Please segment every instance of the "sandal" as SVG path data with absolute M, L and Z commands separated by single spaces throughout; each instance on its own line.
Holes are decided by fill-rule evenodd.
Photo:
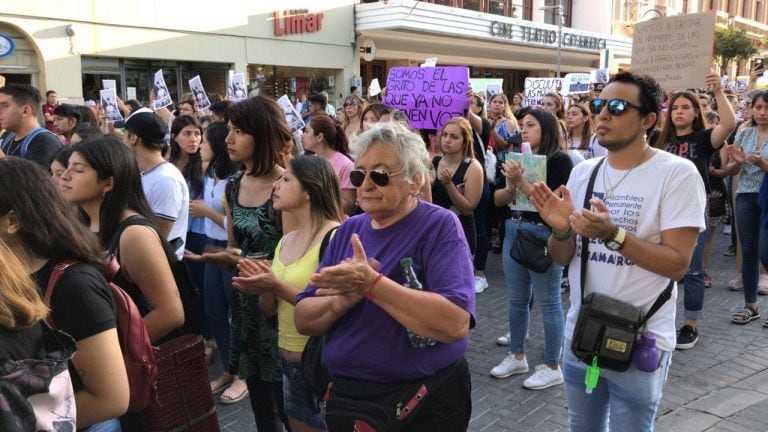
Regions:
M 235 378 L 231 375 L 227 373 L 222 373 L 219 377 L 214 380 L 210 382 L 211 390 L 212 394 L 215 395 L 227 389 L 233 382 Z
M 757 310 L 753 310 L 748 307 L 744 307 L 735 313 L 734 314 L 731 319 L 732 323 L 740 325 L 746 324 L 756 319 L 760 318 L 760 314 Z
M 233 380 L 233 381 L 220 397 L 219 400 L 220 403 L 225 405 L 238 403 L 247 397 L 249 393 L 246 383 L 241 379 L 238 378 Z M 240 393 L 236 392 L 240 391 Z

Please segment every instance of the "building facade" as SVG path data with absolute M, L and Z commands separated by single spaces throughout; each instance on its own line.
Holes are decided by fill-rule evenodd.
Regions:
M 44 90 L 55 89 L 61 99 L 81 103 L 86 99 L 97 99 L 104 79 L 116 79 L 118 96 L 125 98 L 133 96 L 143 102 L 147 101 L 154 72 L 161 68 L 174 101 L 189 90 L 188 80 L 199 74 L 207 92 L 224 93 L 230 71 L 244 73 L 249 88 L 278 97 L 284 94 L 297 98 L 311 90 L 328 90 L 333 101 L 349 91 L 349 85 L 359 66 L 354 48 L 354 0 L 327 0 L 320 2 L 297 0 L 254 2 L 223 0 L 213 3 L 190 3 L 182 6 L 178 3 L 158 0 L 137 0 L 130 2 L 111 0 L 84 0 L 75 2 L 6 0 L 0 6 L 0 35 L 13 42 L 12 52 L 0 57 L 0 73 L 9 82 L 28 82 Z

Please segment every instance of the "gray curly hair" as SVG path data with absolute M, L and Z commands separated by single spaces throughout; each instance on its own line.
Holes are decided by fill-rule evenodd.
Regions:
M 356 160 L 375 145 L 380 145 L 394 150 L 399 159 L 404 178 L 410 183 L 422 183 L 423 174 L 427 171 L 429 159 L 424 142 L 420 136 L 399 122 L 381 122 L 374 125 L 368 130 L 359 135 L 353 140 L 351 148 Z

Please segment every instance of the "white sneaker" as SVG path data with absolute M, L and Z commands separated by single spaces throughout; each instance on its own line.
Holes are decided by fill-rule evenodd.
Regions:
M 510 339 L 510 332 L 507 332 L 505 335 L 501 336 L 496 339 L 496 344 L 502 346 L 509 346 L 511 342 Z
M 522 383 L 525 388 L 537 390 L 538 389 L 543 389 L 557 385 L 564 384 L 563 375 L 559 366 L 554 370 L 543 364 L 540 365 L 536 366 L 535 373 Z
M 527 373 L 529 369 L 527 359 L 517 360 L 513 353 L 509 353 L 500 364 L 493 368 L 490 373 L 493 377 L 500 378 L 505 378 L 515 374 Z
M 485 289 L 489 287 L 487 280 L 485 276 L 475 276 L 475 292 L 478 293 L 482 293 Z

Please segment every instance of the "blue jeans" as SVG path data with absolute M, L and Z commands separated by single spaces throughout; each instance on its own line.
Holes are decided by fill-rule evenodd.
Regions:
M 579 361 L 568 347 L 564 355 L 563 375 L 569 414 L 569 432 L 603 432 L 608 430 L 609 422 L 611 431 L 633 432 L 648 432 L 653 431 L 654 418 L 659 404 L 671 361 L 671 352 L 661 351 L 660 367 L 654 372 L 639 371 L 633 364 L 626 372 L 617 372 L 601 369 L 599 382 L 590 395 L 585 392 L 585 373 L 587 365 Z
M 230 339 L 230 314 L 233 298 L 232 278 L 235 273 L 235 268 L 227 269 L 206 262 L 204 269 L 204 288 L 203 293 L 205 305 L 204 311 L 206 320 L 211 335 L 217 343 L 218 350 L 225 368 L 229 363 Z M 209 244 L 221 247 L 226 247 L 227 241 L 209 240 Z
M 82 431 L 85 432 L 122 432 L 121 424 L 118 418 L 107 420 L 102 422 L 94 424 L 87 428 Z
M 509 252 L 520 228 L 532 231 L 540 238 L 548 238 L 551 232 L 548 227 L 527 222 L 508 219 L 505 224 L 505 235 L 503 246 L 502 257 L 506 284 L 509 296 L 510 352 L 517 354 L 525 353 L 525 337 L 528 327 L 530 316 L 530 304 L 534 293 L 543 315 L 545 342 L 544 362 L 548 364 L 560 364 L 564 329 L 564 321 L 560 290 L 562 267 L 554 262 L 545 273 L 537 273 L 522 266 L 510 257 Z
M 744 290 L 745 303 L 757 303 L 757 287 L 759 279 L 759 267 L 761 262 L 764 267 L 768 268 L 768 232 L 760 226 L 760 210 L 757 204 L 757 193 L 738 193 L 736 197 L 735 208 L 736 226 L 738 230 L 738 236 L 741 244 L 742 258 L 742 279 Z
M 703 254 L 707 239 L 707 230 L 700 232 L 698 238 L 687 273 L 683 278 L 684 288 L 684 319 L 697 320 L 701 317 L 703 306 L 705 288 L 704 281 Z

